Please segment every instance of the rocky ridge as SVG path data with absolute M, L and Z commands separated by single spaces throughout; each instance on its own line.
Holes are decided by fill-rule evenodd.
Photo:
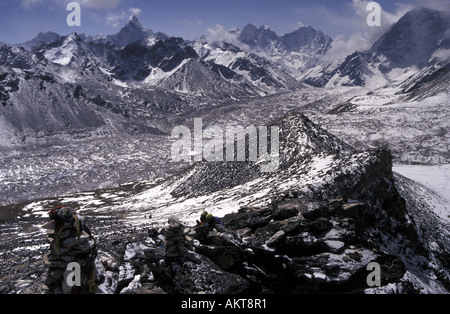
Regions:
M 99 276 L 99 281 L 115 283 L 109 289 L 118 293 L 214 293 L 218 294 L 253 293 L 421 293 L 424 288 L 416 278 L 415 268 L 427 269 L 427 257 L 412 225 L 403 218 L 397 220 L 387 215 L 383 217 L 370 211 L 366 203 L 340 199 L 318 202 L 289 195 L 264 208 L 243 207 L 237 212 L 223 217 L 224 226 L 217 226 L 213 228 L 189 226 L 184 225 L 175 218 L 169 218 L 168 225 L 161 229 L 151 229 L 138 241 L 121 245 L 125 249 L 123 257 L 132 275 L 125 276 L 120 268 L 116 274 L 117 281 L 112 280 L 104 273 Z M 371 261 L 381 264 L 381 287 L 368 287 L 366 280 L 369 273 L 366 268 Z M 395 250 L 386 250 L 392 238 L 404 237 Z M 435 284 L 441 283 L 448 286 L 448 274 L 438 273 Z M 108 262 L 120 264 L 120 260 Z
M 89 223 L 97 240 L 98 252 L 96 264 L 99 293 L 242 293 L 246 292 L 269 293 L 366 293 L 377 292 L 400 293 L 446 293 L 449 289 L 449 274 L 446 260 L 449 244 L 446 224 L 435 225 L 440 231 L 430 234 L 430 226 L 424 223 L 431 215 L 426 206 L 419 206 L 417 200 L 403 197 L 415 194 L 412 190 L 398 190 L 399 181 L 392 172 L 392 157 L 389 151 L 381 149 L 358 152 L 300 114 L 291 114 L 276 123 L 280 128 L 280 168 L 274 173 L 261 173 L 257 162 L 199 163 L 177 175 L 145 186 L 120 197 L 118 191 L 84 194 L 77 207 L 83 210 L 83 216 L 92 217 Z M 44 274 L 42 257 L 49 249 L 40 246 L 44 238 L 38 231 L 47 207 L 54 204 L 69 202 L 70 197 L 27 204 L 29 210 L 22 220 L 12 221 L 2 237 L 21 237 L 23 246 L 2 239 L 2 281 L 8 278 L 8 284 L 2 284 L 0 290 L 5 293 L 46 292 L 41 286 Z M 204 208 L 222 218 L 224 225 L 208 229 L 195 227 L 195 220 Z M 366 267 L 372 261 L 381 265 L 381 287 L 369 287 L 366 281 L 368 274 Z M 32 274 L 36 280 L 22 282 Z M 35 233 L 21 232 L 25 226 Z M 14 273 L 10 275 L 7 269 L 13 265 Z
M 138 247 L 139 254 L 127 253 L 123 256 L 139 256 L 139 262 L 129 263 L 136 266 L 135 275 L 142 271 L 142 265 L 146 265 L 151 282 L 138 282 L 144 286 L 158 287 L 167 293 L 241 293 L 245 292 L 272 293 L 370 293 L 374 292 L 401 293 L 424 293 L 449 292 L 449 272 L 442 252 L 448 252 L 448 239 L 424 236 L 425 225 L 417 222 L 420 215 L 432 215 L 411 200 L 406 201 L 397 189 L 397 183 L 392 170 L 392 157 L 388 150 L 375 150 L 356 152 L 349 146 L 318 127 L 303 115 L 292 114 L 277 122 L 280 127 L 280 169 L 274 174 L 262 174 L 258 172 L 259 165 L 250 163 L 201 163 L 160 185 L 167 192 L 172 190 L 172 199 L 168 198 L 164 206 L 142 211 L 154 215 L 151 219 L 162 221 L 164 228 L 146 228 L 141 239 L 122 246 L 129 249 Z M 254 198 L 241 194 L 241 206 L 222 217 L 223 226 L 207 229 L 193 225 L 192 212 L 199 212 L 199 207 L 189 207 L 189 203 L 203 202 L 203 207 L 214 213 L 218 204 L 233 202 L 248 185 Z M 366 267 L 371 261 L 381 264 L 382 282 L 381 287 L 368 287 L 366 281 L 368 273 Z M 167 228 L 167 215 L 172 212 L 170 206 L 178 209 L 178 219 L 170 218 Z M 139 198 L 156 201 L 158 197 L 144 191 Z M 136 275 L 129 283 L 137 281 Z M 138 284 L 133 291 L 139 292 Z M 441 226 L 444 234 L 447 227 Z

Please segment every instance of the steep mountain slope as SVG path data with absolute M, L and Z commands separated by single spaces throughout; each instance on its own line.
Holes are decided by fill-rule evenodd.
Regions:
M 242 86 L 232 81 L 228 81 L 203 63 L 193 48 L 181 38 L 170 38 L 165 40 L 157 40 L 153 45 L 146 42 L 136 42 L 112 53 L 106 66 L 110 74 L 117 80 L 135 88 L 155 87 L 161 89 L 202 96 L 206 96 L 217 99 L 236 98 L 253 95 L 256 93 L 252 85 Z
M 433 57 L 437 52 L 449 50 L 450 44 L 450 13 L 423 8 L 419 8 L 408 12 L 383 35 L 374 44 L 370 50 L 362 52 L 356 52 L 337 63 L 320 65 L 303 76 L 303 81 L 313 86 L 365 86 L 380 87 L 388 83 L 399 83 L 423 68 L 438 61 Z
M 331 44 L 332 38 L 320 31 L 318 31 L 309 26 L 303 26 L 292 32 L 279 36 L 266 26 L 256 27 L 251 24 L 247 24 L 241 31 L 234 32 L 240 42 L 249 47 L 251 51 L 279 66 L 294 76 L 298 75 L 316 64 L 320 57 L 327 52 Z
M 91 51 L 78 35 L 74 33 L 68 36 L 63 37 L 59 40 L 53 42 L 45 47 L 44 57 L 50 62 L 64 66 L 79 68 L 92 68 L 98 65 L 100 62 L 96 60 L 96 56 Z M 42 46 L 37 48 L 43 48 Z
M 407 95 L 408 99 L 415 100 L 423 100 L 429 97 L 447 92 L 448 93 L 450 89 L 450 62 L 443 66 L 432 66 L 424 68 L 423 70 L 412 76 L 409 79 L 402 83 L 403 90 L 402 91 Z
M 106 36 L 105 41 L 113 43 L 118 46 L 123 47 L 135 42 L 145 40 L 155 34 L 154 32 L 143 27 L 135 15 L 131 16 L 126 24 L 117 34 Z
M 153 91 L 142 91 L 133 95 L 132 100 L 141 100 L 128 103 L 125 99 L 131 92 L 121 87 L 111 88 L 112 77 L 101 69 L 102 61 L 95 56 L 79 37 L 73 34 L 43 47 L 39 45 L 29 51 L 19 47 L 2 46 L 0 64 L 1 73 L 0 89 L 2 104 L 0 114 L 1 127 L 4 135 L 1 145 L 24 144 L 47 140 L 52 141 L 51 137 L 56 135 L 68 139 L 72 137 L 81 138 L 103 133 L 108 134 L 124 132 L 128 133 L 139 125 L 147 132 L 151 129 L 151 122 L 138 117 L 139 107 L 148 107 L 148 103 L 144 104 L 142 98 L 153 101 L 153 110 L 158 110 L 157 105 L 167 107 L 170 103 L 174 110 L 180 106 L 189 107 L 188 102 L 169 92 Z M 127 118 L 133 115 L 137 118 L 131 121 Z
M 424 8 L 420 8 L 408 12 L 386 33 L 378 40 L 374 44 L 371 50 L 387 58 L 388 64 L 383 64 L 384 68 L 381 71 L 386 72 L 393 68 L 406 68 L 414 65 L 421 68 L 427 65 L 435 51 L 442 49 L 450 49 L 450 13 L 446 12 L 441 12 Z
M 273 151 L 270 161 L 277 159 L 277 164 L 280 169 L 285 170 L 292 166 L 298 166 L 297 161 L 305 161 L 306 164 L 317 162 L 330 162 L 332 155 L 343 155 L 351 153 L 352 149 L 344 143 L 316 126 L 308 119 L 305 116 L 294 114 L 276 124 L 279 128 L 279 148 L 282 154 L 278 155 Z M 236 186 L 245 183 L 262 176 L 261 165 L 266 163 L 260 160 L 256 162 L 238 162 L 234 163 L 224 162 L 199 164 L 194 168 L 193 172 L 188 178 L 184 178 L 180 186 L 175 188 L 172 194 L 178 196 L 187 196 L 191 197 L 205 195 L 222 189 Z M 269 140 L 268 149 L 271 149 L 271 144 Z M 248 151 L 249 141 L 246 143 Z M 222 180 L 216 180 L 219 176 Z M 256 141 L 253 137 L 251 141 Z M 316 158 L 325 160 L 315 160 Z M 268 131 L 269 136 L 272 134 Z
M 194 48 L 203 61 L 214 71 L 218 73 L 224 78 L 228 80 L 244 86 L 254 86 L 257 91 L 261 94 L 270 94 L 295 90 L 302 86 L 292 76 L 265 59 L 254 54 L 245 51 L 231 44 L 224 42 L 218 42 L 208 43 L 203 40 L 198 40 L 195 45 Z
M 243 43 L 248 45 L 253 48 L 262 50 L 265 49 L 270 48 L 275 45 L 279 38 L 276 33 L 271 30 L 266 26 L 261 26 L 258 30 L 258 28 L 251 24 L 247 24 L 238 34 L 238 39 Z

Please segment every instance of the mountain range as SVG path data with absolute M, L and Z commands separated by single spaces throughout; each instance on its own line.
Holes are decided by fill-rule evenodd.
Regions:
M 300 89 L 302 84 L 280 67 L 257 54 L 243 50 L 231 44 L 223 42 L 208 43 L 203 40 L 191 42 L 146 30 L 134 15 L 117 34 L 94 37 L 76 33 L 64 36 L 49 32 L 40 34 L 34 39 L 23 44 L 11 46 L 5 45 L 1 46 L 0 67 L 1 75 L 0 98 L 2 106 L 0 125 L 3 132 L 1 143 L 5 145 L 24 142 L 26 138 L 35 138 L 37 133 L 48 135 L 56 134 L 64 129 L 77 134 L 94 132 L 99 129 L 108 131 L 124 129 L 124 119 L 134 116 L 131 129 L 153 129 L 153 125 L 147 121 L 142 122 L 142 114 L 147 118 L 160 111 L 178 113 L 240 99 L 274 94 Z M 131 105 L 126 98 L 134 99 Z M 32 103 L 32 108 L 22 107 Z
M 266 26 L 258 28 L 248 23 L 243 29 L 229 32 L 238 40 L 233 43 L 209 41 L 203 38 L 193 41 L 170 37 L 144 28 L 136 17 L 132 16 L 118 33 L 105 36 L 90 36 L 75 33 L 67 36 L 61 36 L 55 33 L 39 33 L 35 39 L 19 45 L 2 45 L 0 53 L 0 98 L 3 109 L 0 113 L 0 125 L 5 135 L 0 143 L 18 143 L 15 133 L 27 137 L 39 131 L 52 134 L 69 125 L 81 132 L 98 128 L 123 129 L 123 117 L 134 116 L 133 121 L 139 121 L 142 113 L 147 112 L 147 117 L 160 110 L 179 113 L 250 97 L 271 95 L 298 90 L 308 85 L 317 87 L 350 86 L 380 87 L 386 84 L 407 84 L 412 86 L 427 78 L 438 76 L 432 73 L 448 63 L 449 37 L 449 13 L 423 9 L 412 10 L 404 16 L 367 51 L 355 52 L 342 60 L 337 60 L 331 63 L 320 63 L 321 57 L 330 49 L 332 38 L 307 25 L 280 37 Z M 98 116 L 100 108 L 114 114 L 114 119 Z M 143 129 L 154 128 L 146 122 L 137 122 Z M 39 124 L 50 116 L 55 117 L 43 127 Z M 33 102 L 34 106 L 28 110 L 20 107 Z M 89 117 L 79 118 L 88 112 L 97 112 Z M 136 99 L 131 106 L 126 97 Z M 47 104 L 58 104 L 58 110 Z
M 75 33 L 64 36 L 48 31 L 25 43 L 14 45 L 0 44 L 0 251 L 0 293 L 42 293 L 46 269 L 41 257 L 47 252 L 42 225 L 50 208 L 67 203 L 90 217 L 98 240 L 98 282 L 103 293 L 159 291 L 210 292 L 268 292 L 449 293 L 448 196 L 435 187 L 447 186 L 449 161 L 450 25 L 449 13 L 420 8 L 408 12 L 366 51 L 356 51 L 341 60 L 323 61 L 334 43 L 331 37 L 306 25 L 280 37 L 268 27 L 250 25 L 230 31 L 228 42 L 207 36 L 191 41 L 146 29 L 134 15 L 116 34 L 96 36 Z M 203 133 L 211 125 L 223 130 L 230 126 L 270 126 L 279 128 L 279 168 L 271 173 L 260 171 L 264 161 L 176 162 L 171 157 L 172 132 L 175 126 L 190 127 L 201 116 Z M 168 234 L 164 226 L 172 214 L 189 226 L 187 233 L 194 244 L 184 250 L 189 260 L 181 267 L 161 260 Z M 205 238 L 191 232 L 196 219 L 205 208 L 224 218 L 227 230 L 215 230 Z M 368 288 L 366 281 L 366 263 L 375 260 L 383 264 L 382 287 Z M 406 176 L 415 171 L 427 174 L 423 185 Z M 396 164 L 409 164 L 405 176 L 395 173 Z M 207 281 L 199 269 L 215 270 Z
M 256 27 L 248 23 L 242 30 L 232 30 L 233 42 L 217 41 L 206 37 L 190 41 L 145 29 L 134 15 L 120 31 L 113 35 L 91 36 L 76 33 L 64 36 L 49 32 L 40 34 L 34 39 L 22 44 L 0 46 L 0 146 L 7 148 L 47 145 L 69 141 L 117 136 L 151 135 L 151 137 L 168 134 L 175 125 L 181 124 L 194 115 L 217 111 L 233 115 L 235 110 L 258 110 L 270 119 L 281 113 L 304 106 L 336 132 L 352 140 L 352 145 L 362 145 L 351 129 L 333 125 L 351 113 L 376 99 L 376 103 L 424 101 L 448 91 L 449 24 L 448 13 L 421 8 L 410 11 L 377 40 L 370 50 L 354 53 L 341 60 L 330 63 L 320 63 L 321 57 L 326 54 L 332 44 L 330 37 L 305 25 L 280 37 L 266 26 Z M 439 157 L 433 159 L 423 153 L 411 160 L 410 147 L 426 138 L 425 127 L 420 132 L 420 139 L 412 137 L 410 142 L 397 146 L 398 140 L 390 143 L 396 151 L 395 158 L 411 162 L 423 160 L 446 160 L 444 149 L 433 140 L 427 140 L 427 150 L 432 149 Z M 433 127 L 437 134 L 445 134 L 446 124 L 440 122 Z M 380 145 L 380 140 L 372 136 L 367 144 L 374 146 Z M 239 119 L 249 119 L 250 114 L 240 114 Z M 372 93 L 364 98 L 361 93 Z M 379 128 L 383 127 L 383 121 L 379 121 Z
M 271 61 L 284 69 L 294 76 L 297 76 L 307 69 L 315 65 L 319 60 L 329 49 L 333 40 L 332 38 L 321 31 L 316 30 L 310 26 L 303 26 L 292 32 L 279 36 L 265 25 L 258 28 L 251 24 L 247 24 L 242 30 L 234 30 L 232 33 L 236 35 L 238 40 L 249 47 L 253 51 L 259 55 Z

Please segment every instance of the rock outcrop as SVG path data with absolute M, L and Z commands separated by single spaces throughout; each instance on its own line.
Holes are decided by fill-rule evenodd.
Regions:
M 221 294 L 256 293 L 420 293 L 421 286 L 414 274 L 414 269 L 427 267 L 427 256 L 423 254 L 422 246 L 408 220 L 394 217 L 399 213 L 389 214 L 389 210 L 379 208 L 379 215 L 374 215 L 374 206 L 364 202 L 340 198 L 320 201 L 286 195 L 268 206 L 259 208 L 243 207 L 239 212 L 223 216 L 224 226 L 217 225 L 213 228 L 184 225 L 174 217 L 169 218 L 167 227 L 160 229 L 150 229 L 147 235 L 142 234 L 138 242 L 127 243 L 124 257 L 133 274 L 141 273 L 144 267 L 150 276 L 129 277 L 128 285 L 113 289 L 121 293 L 177 293 L 186 294 L 209 293 Z M 381 266 L 381 286 L 368 286 L 367 279 L 370 273 L 367 267 L 373 261 Z M 438 276 L 436 280 L 444 284 L 448 278 Z

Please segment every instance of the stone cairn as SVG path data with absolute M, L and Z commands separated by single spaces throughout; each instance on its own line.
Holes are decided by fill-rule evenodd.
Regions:
M 170 217 L 168 220 L 169 225 L 166 229 L 165 238 L 165 259 L 167 263 L 176 262 L 182 262 L 186 259 L 192 258 L 192 254 L 191 250 L 193 245 L 192 244 L 194 232 L 189 228 L 185 230 L 180 220 L 175 217 Z
M 70 223 L 66 223 L 56 232 L 52 221 L 47 227 L 48 231 L 47 239 L 50 244 L 50 252 L 44 255 L 44 264 L 47 269 L 47 278 L 45 282 L 48 288 L 48 294 L 91 294 L 96 293 L 97 288 L 95 280 L 96 278 L 95 260 L 97 251 L 94 239 L 84 234 L 77 238 L 75 229 Z M 70 262 L 79 265 L 79 281 L 80 285 L 73 284 L 76 279 L 74 271 L 78 271 L 76 268 L 71 268 Z M 67 276 L 70 276 L 68 281 Z

